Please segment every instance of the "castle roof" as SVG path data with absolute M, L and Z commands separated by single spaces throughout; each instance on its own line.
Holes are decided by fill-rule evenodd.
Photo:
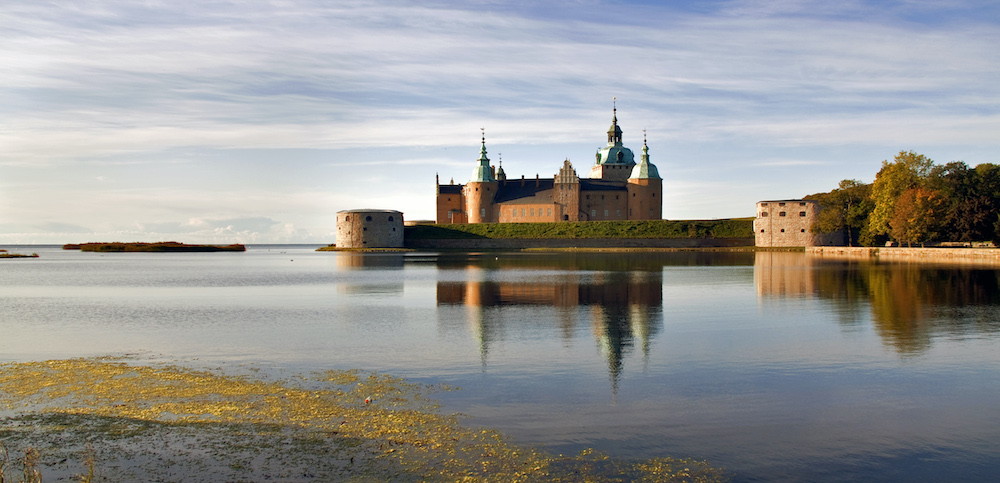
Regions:
M 471 182 L 495 182 L 496 179 L 493 173 L 493 168 L 489 165 L 490 161 L 487 157 L 487 153 L 485 145 L 485 135 L 483 130 L 481 151 L 481 155 L 479 159 L 479 163 L 474 172 Z
M 628 179 L 663 179 L 659 176 L 657 168 L 648 160 L 648 146 L 646 145 L 645 134 L 644 137 L 643 153 L 641 156 L 640 162 L 634 166 Z
M 616 107 L 613 111 L 612 125 L 608 132 L 608 145 L 598 150 L 596 164 L 607 164 L 633 166 L 635 164 L 633 152 L 628 148 L 624 147 L 622 143 L 622 129 L 617 125 Z

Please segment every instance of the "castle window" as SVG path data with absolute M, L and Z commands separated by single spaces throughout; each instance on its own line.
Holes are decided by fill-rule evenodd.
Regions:
M 394 217 L 393 216 L 389 216 L 388 219 L 389 223 L 390 222 L 394 221 Z
M 396 230 L 395 226 L 392 230 L 393 231 L 395 232 Z
M 619 199 L 619 195 L 616 195 L 615 199 L 618 200 Z
M 516 209 L 512 209 L 511 211 L 511 215 L 512 217 L 516 217 L 517 215 L 517 211 Z
M 760 232 L 763 233 L 766 231 L 763 229 L 761 229 Z
M 591 211 L 591 215 L 592 217 L 596 217 L 596 209 L 592 209 Z
M 345 217 L 345 221 L 350 221 L 350 216 L 348 215 L 346 216 Z
M 609 210 L 605 209 L 607 210 L 604 210 L 604 216 L 606 219 L 609 215 Z
M 762 217 L 766 217 L 768 216 L 768 212 L 764 211 L 762 212 L 761 212 L 760 216 Z
M 532 208 L 530 210 L 530 216 L 534 217 L 535 215 L 535 210 L 536 209 Z
M 633 197 L 636 197 L 636 193 L 633 193 Z
M 481 208 L 481 217 L 485 217 L 486 215 L 486 210 L 485 208 Z
M 367 227 L 363 227 L 363 231 L 367 231 L 368 228 Z
M 806 203 L 804 202 L 800 202 L 799 205 L 802 206 L 806 206 Z
M 621 210 L 616 210 L 616 217 L 620 218 L 621 216 Z
M 656 193 L 655 192 L 651 194 L 651 197 L 655 197 Z
M 803 229 L 801 229 L 800 232 L 805 233 L 805 230 Z
M 547 211 L 546 216 L 552 216 L 552 210 L 551 208 L 547 208 Z
M 366 221 L 370 221 L 368 222 L 372 221 L 372 217 L 370 216 L 366 216 L 365 222 Z
M 806 212 L 805 211 L 801 211 L 800 213 L 799 211 L 799 215 L 800 217 L 804 217 L 806 216 Z
M 780 232 L 784 233 L 785 231 L 785 229 L 781 229 Z
M 784 202 L 780 202 L 779 205 L 780 206 L 785 206 L 785 203 Z
M 525 216 L 525 210 L 526 209 L 522 208 L 520 213 L 522 217 Z
M 590 195 L 586 195 L 586 199 L 588 200 L 590 199 Z
M 601 195 L 601 199 L 604 200 L 605 196 L 604 198 L 604 195 Z
M 782 211 L 783 212 L 779 212 L 779 216 L 781 217 L 785 217 L 786 216 L 786 212 Z

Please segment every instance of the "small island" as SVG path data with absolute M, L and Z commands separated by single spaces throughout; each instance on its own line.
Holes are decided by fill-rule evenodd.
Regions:
M 14 253 L 10 253 L 5 249 L 0 249 L 0 258 L 39 258 L 37 253 L 30 254 L 32 255 Z
M 63 250 L 79 250 L 87 252 L 206 252 L 235 251 L 242 252 L 247 250 L 244 244 L 218 245 L 192 245 L 171 241 L 150 243 L 139 242 L 125 243 L 119 242 L 101 243 L 68 244 L 63 246 Z

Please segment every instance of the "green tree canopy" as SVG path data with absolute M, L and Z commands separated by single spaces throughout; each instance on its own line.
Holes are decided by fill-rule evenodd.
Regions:
M 904 192 L 922 186 L 933 166 L 933 161 L 923 155 L 918 154 L 912 151 L 900 151 L 892 162 L 884 161 L 881 169 L 877 175 L 872 187 L 871 196 L 874 206 L 871 214 L 868 219 L 868 228 L 871 235 L 887 234 L 890 230 L 890 222 L 895 214 L 895 205 Z

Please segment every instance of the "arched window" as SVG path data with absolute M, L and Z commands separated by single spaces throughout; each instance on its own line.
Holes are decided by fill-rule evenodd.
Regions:
M 390 222 L 394 221 L 394 217 L 393 216 L 389 216 L 388 219 L 389 223 Z
M 372 217 L 370 216 L 366 216 L 365 222 L 366 221 L 370 221 L 368 222 L 372 221 Z

